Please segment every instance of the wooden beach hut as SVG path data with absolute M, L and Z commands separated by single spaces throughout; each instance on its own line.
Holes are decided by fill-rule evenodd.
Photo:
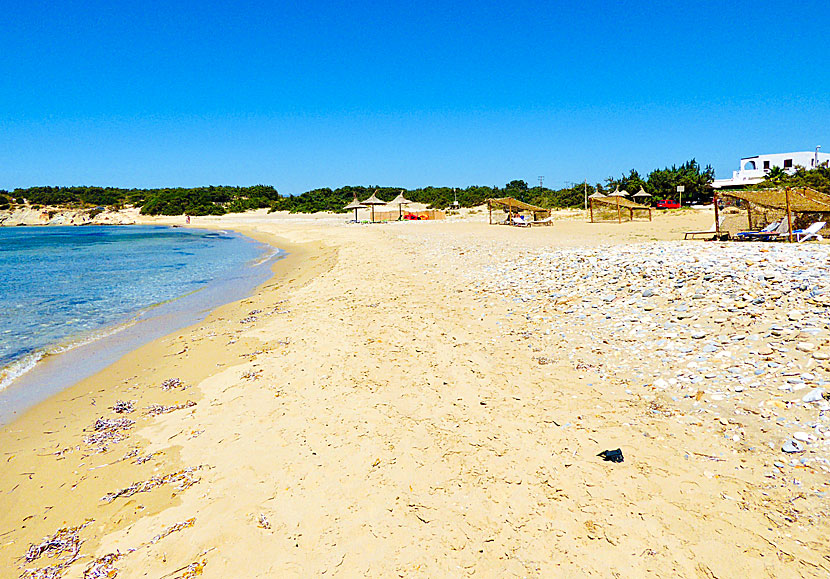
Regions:
M 805 227 L 815 221 L 830 221 L 830 195 L 805 187 L 801 188 L 787 188 L 756 190 L 715 190 L 714 195 L 715 223 L 718 223 L 718 237 L 720 237 L 719 210 L 718 197 L 731 198 L 746 206 L 748 230 L 755 231 L 777 218 L 787 220 L 788 240 L 793 241 L 793 229 L 800 227 Z
M 639 204 L 626 198 L 627 192 L 616 191 L 610 195 L 606 196 L 595 194 L 589 196 L 590 223 L 595 223 L 595 204 L 601 208 L 615 210 L 618 223 L 622 223 L 622 210 L 624 209 L 629 212 L 629 220 L 633 221 L 634 217 L 635 211 L 644 212 L 648 212 L 648 220 L 652 220 L 651 207 Z
M 493 219 L 493 208 L 501 209 L 509 215 L 505 221 L 497 221 L 496 224 L 503 224 L 514 225 L 514 215 L 518 215 L 522 212 L 528 212 L 533 214 L 533 222 L 550 224 L 550 209 L 545 208 L 526 203 L 513 198 L 506 198 L 493 198 L 487 199 L 488 212 L 489 216 L 489 224 L 494 224 Z

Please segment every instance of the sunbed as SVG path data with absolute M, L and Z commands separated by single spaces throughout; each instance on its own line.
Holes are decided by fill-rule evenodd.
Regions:
M 717 228 L 714 222 L 713 223 L 709 230 L 695 231 L 684 232 L 684 239 L 689 239 L 689 235 L 693 238 L 698 235 L 708 235 L 715 236 L 717 233 Z M 719 224 L 722 225 L 723 223 L 724 217 L 719 218 Z
M 802 230 L 795 230 L 792 232 L 796 239 L 799 243 L 813 238 L 819 241 L 823 240 L 823 237 L 817 233 L 826 225 L 826 222 L 815 222 L 807 228 Z
M 512 222 L 513 220 L 513 225 L 521 227 L 528 227 L 530 226 L 530 222 L 525 221 L 522 217 L 518 216 L 514 217 L 513 216 Z
M 750 239 L 755 239 L 768 240 L 779 235 L 778 229 L 782 226 L 783 220 L 778 221 L 774 221 L 759 231 L 749 231 L 739 232 L 736 234 L 736 238 L 745 240 Z
M 549 216 L 549 217 L 541 220 L 537 220 L 531 221 L 528 223 L 532 226 L 539 225 L 549 226 L 553 225 L 553 216 Z

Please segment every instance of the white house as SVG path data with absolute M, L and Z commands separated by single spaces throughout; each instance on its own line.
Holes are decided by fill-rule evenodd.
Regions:
M 789 173 L 793 173 L 798 165 L 810 169 L 830 161 L 830 154 L 819 152 L 820 147 L 816 147 L 816 151 L 808 151 L 760 155 L 740 159 L 740 170 L 734 171 L 731 179 L 715 179 L 711 185 L 715 188 L 733 187 L 756 184 L 764 180 L 765 176 L 772 168 L 777 166 Z

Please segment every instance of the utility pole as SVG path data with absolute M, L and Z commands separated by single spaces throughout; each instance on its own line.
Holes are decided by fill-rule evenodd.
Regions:
M 587 192 L 587 180 L 585 180 L 584 183 L 584 207 L 587 212 L 588 199 Z
M 538 176 L 540 190 L 543 186 L 543 181 L 545 177 L 543 176 Z

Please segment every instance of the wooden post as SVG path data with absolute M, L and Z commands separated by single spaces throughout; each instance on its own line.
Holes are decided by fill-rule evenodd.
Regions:
M 488 206 L 489 220 L 489 224 L 492 225 L 492 205 L 491 200 L 488 199 Z
M 789 232 L 788 233 L 789 242 L 793 242 L 792 225 L 792 219 L 790 203 L 789 196 L 789 187 L 785 187 L 785 199 L 787 215 L 788 225 Z
M 717 190 L 715 188 L 713 195 L 713 200 L 715 219 L 715 227 L 716 239 L 720 239 L 719 222 L 719 211 Z
M 594 199 L 590 199 L 589 205 L 590 215 L 590 222 L 592 223 L 594 222 L 593 215 L 593 205 Z
M 648 208 L 649 216 L 649 220 L 651 223 L 652 219 L 652 211 L 651 207 Z
M 621 222 L 621 213 L 619 201 L 619 196 L 617 196 L 616 199 L 617 206 L 618 220 L 618 224 L 622 223 Z
M 752 223 L 751 204 L 749 201 L 746 201 L 747 205 L 748 227 L 748 231 L 752 231 L 753 229 Z

